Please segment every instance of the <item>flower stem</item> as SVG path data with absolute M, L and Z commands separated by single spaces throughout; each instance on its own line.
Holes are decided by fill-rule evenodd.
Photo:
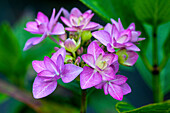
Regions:
M 82 88 L 82 90 L 81 102 L 81 106 L 80 113 L 86 113 L 87 105 L 86 91 L 86 89 L 83 90 Z
M 152 79 L 152 83 L 153 87 L 152 85 L 153 91 L 153 95 L 154 101 L 155 103 L 162 102 L 163 100 L 163 93 L 161 87 L 160 74 L 160 70 L 158 68 L 158 52 L 157 43 L 158 45 L 157 38 L 157 26 L 154 26 L 153 29 L 153 41 L 152 45 L 153 44 L 152 48 L 153 54 L 152 53 L 153 60 L 153 64 Z

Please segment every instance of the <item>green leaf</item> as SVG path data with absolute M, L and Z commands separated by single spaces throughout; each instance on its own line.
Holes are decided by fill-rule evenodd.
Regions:
M 0 66 L 0 72 L 1 72 L 6 75 L 10 75 L 14 72 L 14 68 L 16 67 L 18 60 L 21 54 L 21 52 L 19 50 L 19 45 L 16 38 L 11 29 L 8 23 L 3 23 L 0 27 L 0 63 L 1 61 Z
M 0 93 L 0 104 L 4 102 L 10 98 L 6 95 L 1 93 Z
M 155 24 L 160 25 L 158 24 L 164 23 L 170 20 L 170 12 L 169 14 L 170 10 L 169 5 L 170 5 L 170 1 L 164 0 L 136 0 L 134 4 L 134 9 L 135 13 L 139 20 L 144 21 L 142 22 L 147 22 L 148 24 L 157 25 Z
M 115 107 L 118 112 L 119 112 L 127 111 L 132 110 L 136 108 L 130 104 L 126 102 L 118 102 Z
M 160 103 L 151 104 L 143 106 L 142 107 L 131 110 L 128 110 L 129 105 L 130 106 L 129 104 L 123 103 L 124 104 L 120 103 L 117 103 L 116 108 L 119 113 L 169 113 L 170 111 L 170 100 Z M 127 109 L 122 109 L 122 104 L 124 108 L 128 108 Z

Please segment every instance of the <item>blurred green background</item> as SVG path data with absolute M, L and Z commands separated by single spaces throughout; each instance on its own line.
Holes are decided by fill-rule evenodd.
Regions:
M 158 65 L 162 67 L 160 73 L 161 88 L 164 96 L 164 100 L 170 99 L 170 58 L 169 60 L 170 53 L 169 48 L 170 50 L 170 1 L 168 0 L 95 0 L 80 0 L 82 1 L 74 0 L 29 0 L 25 1 L 21 0 L 1 0 L 0 3 L 0 72 L 0 113 L 32 113 L 36 112 L 53 113 L 74 113 L 79 112 L 81 95 L 80 94 L 80 85 L 75 81 L 68 84 L 64 84 L 60 81 L 54 93 L 47 97 L 39 100 L 32 99 L 32 84 L 36 74 L 33 69 L 31 63 L 34 60 L 43 60 L 43 56 L 50 56 L 56 46 L 51 40 L 45 40 L 40 44 L 24 52 L 23 49 L 25 42 L 30 38 L 36 36 L 24 30 L 26 23 L 36 18 L 37 12 L 40 11 L 50 17 L 53 8 L 56 8 L 57 12 L 61 7 L 63 7 L 70 11 L 73 7 L 77 7 L 83 12 L 91 8 L 95 14 L 92 20 L 101 24 L 104 25 L 112 18 L 116 20 L 119 18 L 126 29 L 130 23 L 135 22 L 136 26 L 136 30 L 142 31 L 141 37 L 147 38 L 139 46 L 141 50 L 139 53 L 140 56 L 136 64 L 132 67 L 127 67 L 121 66 L 119 72 L 120 73 L 128 77 L 127 83 L 131 86 L 132 92 L 124 97 L 123 101 L 131 104 L 135 107 L 140 107 L 147 104 L 153 103 L 152 82 L 152 73 L 147 68 L 153 65 L 153 59 L 154 57 L 152 52 L 156 49 L 158 57 Z M 114 99 L 109 95 L 104 95 L 103 90 L 95 90 L 90 94 L 88 98 L 87 113 L 112 113 L 116 112 L 115 105 L 118 101 Z M 155 31 L 156 33 L 157 43 L 156 48 L 153 48 L 153 37 Z M 154 30 L 155 22 L 157 27 L 156 31 Z

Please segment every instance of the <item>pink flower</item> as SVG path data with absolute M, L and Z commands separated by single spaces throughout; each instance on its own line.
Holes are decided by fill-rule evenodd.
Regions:
M 114 54 L 105 54 L 104 52 L 94 40 L 88 47 L 87 52 L 87 54 L 82 55 L 82 59 L 83 59 L 85 63 L 86 63 L 91 67 L 86 66 L 83 68 L 83 72 L 80 75 L 80 84 L 82 89 L 84 89 L 92 87 L 100 83 L 104 80 L 104 81 L 114 79 L 115 75 L 115 73 L 113 67 L 110 65 L 112 64 L 118 60 L 118 56 Z
M 44 97 L 50 94 L 56 89 L 57 85 L 57 80 L 61 78 L 64 83 L 68 83 L 75 79 L 83 70 L 81 67 L 76 66 L 73 64 L 64 64 L 65 54 L 66 56 L 66 50 L 63 48 L 62 48 L 52 55 L 51 60 L 50 58 L 46 56 L 44 57 L 44 61 L 33 61 L 32 63 L 34 70 L 38 73 L 37 76 L 34 81 L 33 86 L 33 95 L 36 99 Z
M 103 89 L 105 94 L 105 95 L 109 94 L 114 98 L 121 101 L 123 99 L 123 95 L 125 95 L 131 92 L 131 90 L 130 86 L 126 83 L 127 79 L 128 78 L 122 75 L 117 75 L 116 74 L 115 79 L 108 81 L 104 81 L 101 83 L 95 86 L 95 88 L 99 89 Z
M 48 17 L 41 12 L 38 12 L 37 17 L 34 22 L 28 22 L 26 25 L 26 26 L 25 30 L 33 34 L 42 34 L 42 37 L 34 37 L 29 39 L 26 43 L 24 49 L 24 51 L 39 43 L 44 40 L 47 36 L 54 35 L 61 35 L 65 33 L 63 25 L 60 23 L 59 22 L 57 23 L 59 17 L 63 9 L 62 7 L 56 16 L 55 15 L 55 9 L 53 9 L 53 12 L 51 17 L 49 21 Z
M 136 51 L 140 51 L 140 50 L 135 44 L 139 41 L 146 39 L 144 38 L 138 38 L 139 35 L 140 37 L 141 32 L 137 31 L 135 31 L 135 24 L 133 23 L 126 29 L 124 29 L 120 20 L 120 18 L 117 23 L 115 20 L 111 19 L 111 20 L 113 24 L 112 26 L 109 22 L 104 28 L 104 30 L 97 31 L 92 33 L 93 36 L 97 39 L 103 44 L 106 46 L 107 46 L 107 50 L 110 52 L 114 52 L 116 50 L 114 50 L 115 48 L 124 49 L 124 48 L 128 50 Z
M 61 17 L 61 20 L 69 27 L 64 28 L 68 31 L 74 32 L 86 30 L 91 30 L 89 31 L 95 30 L 100 28 L 102 26 L 99 24 L 94 22 L 90 22 L 91 19 L 94 15 L 91 10 L 89 10 L 82 14 L 80 10 L 77 8 L 73 8 L 70 13 L 66 10 L 64 8 L 63 12 L 65 17 Z

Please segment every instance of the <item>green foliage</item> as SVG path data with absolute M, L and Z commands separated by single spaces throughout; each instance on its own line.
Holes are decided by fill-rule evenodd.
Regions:
M 6 101 L 6 99 L 7 101 L 9 97 L 7 95 L 0 93 L 0 104 Z
M 169 113 L 170 111 L 170 100 L 160 103 L 151 104 L 144 106 L 143 106 L 139 108 L 133 109 L 132 105 L 131 105 L 127 103 L 122 102 L 118 102 L 116 105 L 116 110 L 120 113 Z

